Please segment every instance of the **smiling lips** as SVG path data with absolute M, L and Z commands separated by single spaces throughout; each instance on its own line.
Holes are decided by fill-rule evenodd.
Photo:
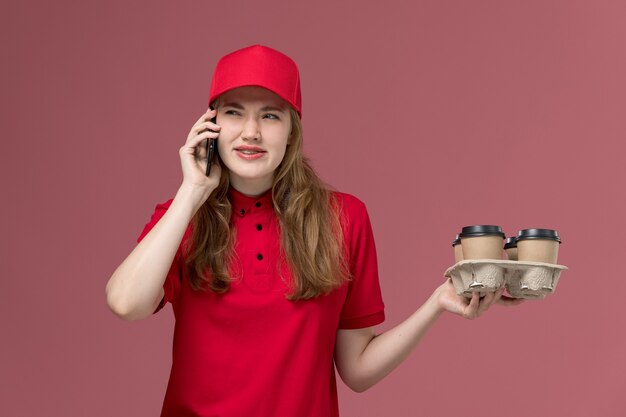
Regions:
M 234 149 L 239 157 L 247 160 L 256 159 L 262 157 L 264 153 L 267 153 L 263 149 L 255 146 L 241 146 Z

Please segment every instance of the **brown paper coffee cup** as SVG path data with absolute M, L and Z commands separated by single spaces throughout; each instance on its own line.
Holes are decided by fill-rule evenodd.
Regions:
M 517 240 L 518 256 L 518 261 L 533 262 L 541 262 L 553 264 L 557 264 L 559 246 L 561 241 L 557 231 L 550 229 L 525 229 L 518 232 Z
M 516 261 L 518 260 L 518 251 L 517 246 L 516 237 L 513 236 L 506 239 L 505 246 L 504 244 L 504 249 L 509 260 Z
M 504 234 L 499 226 L 483 225 L 471 226 L 463 227 L 462 232 L 459 234 L 464 260 L 479 259 L 502 259 L 503 245 Z
M 454 249 L 454 253 L 455 263 L 457 263 L 463 260 L 464 260 L 463 255 L 461 241 L 458 234 L 457 234 L 452 244 L 452 245 Z

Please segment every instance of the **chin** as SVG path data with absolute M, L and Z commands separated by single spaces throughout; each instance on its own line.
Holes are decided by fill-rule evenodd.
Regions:
M 256 172 L 234 170 L 230 169 L 230 175 L 233 176 L 233 175 L 241 179 L 250 181 L 261 180 L 267 177 L 272 175 L 272 173 L 255 171 Z

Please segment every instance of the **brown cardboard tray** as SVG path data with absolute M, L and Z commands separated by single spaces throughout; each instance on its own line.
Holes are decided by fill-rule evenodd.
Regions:
M 562 271 L 567 270 L 567 266 L 538 262 L 532 262 L 501 260 L 481 259 L 483 260 L 465 260 L 457 263 L 446 270 L 444 276 L 451 278 L 458 295 L 462 295 L 470 299 L 473 292 L 478 292 L 482 295 L 488 292 L 493 292 L 504 286 L 512 297 L 530 299 L 543 299 L 546 295 L 554 293 Z

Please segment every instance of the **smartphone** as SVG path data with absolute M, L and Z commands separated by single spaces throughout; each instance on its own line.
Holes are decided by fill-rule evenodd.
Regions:
M 210 138 L 206 140 L 207 163 L 206 172 L 206 176 L 209 176 L 210 174 L 211 167 L 214 156 L 217 152 L 217 138 L 214 139 Z M 211 119 L 211 123 L 216 123 L 216 117 L 215 117 Z

